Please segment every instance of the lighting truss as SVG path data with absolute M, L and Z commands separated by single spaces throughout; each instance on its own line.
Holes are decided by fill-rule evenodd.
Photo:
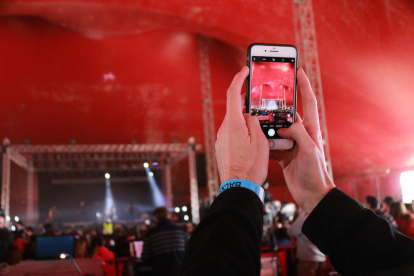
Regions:
M 304 68 L 316 97 L 318 105 L 318 112 L 324 151 L 327 170 L 331 178 L 333 179 L 332 166 L 330 155 L 328 133 L 327 128 L 323 94 L 321 77 L 318 53 L 316 34 L 312 4 L 312 0 L 292 0 L 292 4 L 296 41 L 299 52 L 299 61 Z
M 1 207 L 5 212 L 5 216 L 10 216 L 10 184 L 11 162 L 13 162 L 28 172 L 27 187 L 27 213 L 26 222 L 32 224 L 36 215 L 34 209 L 34 183 L 36 181 L 37 172 L 77 172 L 100 171 L 117 171 L 144 170 L 143 163 L 147 161 L 150 165 L 154 162 L 157 162 L 160 169 L 166 174 L 164 187 L 165 187 L 164 193 L 166 198 L 167 206 L 172 208 L 172 199 L 171 166 L 172 166 L 188 156 L 190 168 L 191 200 L 197 200 L 191 203 L 194 207 L 193 222 L 197 223 L 199 222 L 198 205 L 198 191 L 193 186 L 197 186 L 195 159 L 194 157 L 195 151 L 201 150 L 201 145 L 195 143 L 193 138 L 190 138 L 188 144 L 181 143 L 169 144 L 122 144 L 90 145 L 10 145 L 10 141 L 5 137 L 3 144 L 2 181 Z M 76 184 L 74 179 L 70 179 L 72 184 Z

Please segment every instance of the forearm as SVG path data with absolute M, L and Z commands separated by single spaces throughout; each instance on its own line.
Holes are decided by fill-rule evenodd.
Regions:
M 242 188 L 233 188 L 223 192 L 217 197 L 209 209 L 207 213 L 194 232 L 190 240 L 187 248 L 180 275 L 260 275 L 260 243 L 262 234 L 263 222 L 263 206 L 258 196 L 250 190 Z
M 342 275 L 372 275 L 381 272 L 399 269 L 408 265 L 414 261 L 414 241 L 395 230 L 386 220 L 375 215 L 371 210 L 367 209 L 338 189 L 332 189 L 315 208 L 306 220 L 302 229 L 303 233 L 325 254 L 329 255 L 331 261 L 335 269 Z

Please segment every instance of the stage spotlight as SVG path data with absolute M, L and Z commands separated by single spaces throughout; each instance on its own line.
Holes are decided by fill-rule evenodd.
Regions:
M 178 213 L 180 212 L 180 208 L 179 207 L 175 207 L 175 212 Z
M 158 162 L 154 162 L 153 161 L 152 166 L 158 166 L 160 164 Z
M 187 212 L 187 207 L 185 206 L 183 206 L 182 209 L 183 212 Z
M 17 216 L 14 217 L 15 222 L 19 222 L 19 217 Z
M 110 174 L 109 173 L 105 173 L 105 177 L 106 179 L 110 179 Z
M 105 218 L 115 219 L 116 217 L 116 210 L 112 193 L 110 180 L 110 176 L 108 173 L 105 175 L 106 179 L 106 186 L 105 205 L 105 214 L 106 214 Z M 108 178 L 107 176 L 108 174 Z
M 10 216 L 6 216 L 6 221 L 10 221 Z
M 148 168 L 149 166 L 150 165 L 146 162 L 143 164 L 144 168 Z
M 13 224 L 11 227 L 11 231 L 16 231 L 16 228 Z
M 60 259 L 65 259 L 66 258 L 66 254 L 62 253 L 61 255 L 60 253 Z
M 185 215 L 184 218 L 185 221 L 188 221 L 189 220 L 189 216 L 187 215 Z
M 149 170 L 149 168 L 145 168 L 148 178 L 148 182 L 149 182 L 153 198 L 154 205 L 157 207 L 161 206 L 165 206 L 165 200 L 163 195 L 161 191 L 156 182 L 156 180 L 154 176 L 154 173 Z

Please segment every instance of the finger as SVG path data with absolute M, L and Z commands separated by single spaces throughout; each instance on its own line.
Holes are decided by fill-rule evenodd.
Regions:
M 296 113 L 296 122 L 298 122 L 302 123 L 303 121 L 300 115 L 298 114 L 300 113 Z
M 321 152 L 323 153 L 323 143 L 320 128 L 311 128 L 313 127 L 306 125 L 304 122 L 303 124 L 308 134 L 315 143 Z M 303 122 L 299 114 L 297 112 L 296 114 L 297 122 Z
M 231 116 L 237 116 L 237 114 L 242 114 L 242 107 L 240 99 L 241 88 L 242 88 L 244 80 L 245 80 L 249 73 L 249 70 L 247 66 L 244 66 L 240 72 L 236 74 L 227 92 L 227 113 Z
M 304 114 L 305 124 L 311 127 L 315 128 L 319 128 L 319 120 L 317 106 L 317 101 L 315 95 L 313 91 L 310 83 L 305 73 L 302 68 L 300 68 L 297 75 L 299 87 L 301 92 L 303 108 Z
M 312 140 L 305 129 L 302 123 L 298 122 L 297 122 L 293 124 L 288 128 L 283 128 L 278 130 L 278 135 L 285 139 L 291 139 L 295 140 L 299 147 L 304 147 L 311 146 L 313 142 L 312 141 Z
M 255 140 L 266 139 L 266 138 L 260 126 L 260 124 L 258 118 L 255 116 L 250 115 L 250 114 L 245 113 L 243 114 L 244 116 L 246 121 L 247 127 L 249 131 L 250 136 Z
M 246 97 L 246 93 L 243 93 L 241 96 L 241 108 L 243 109 L 245 107 Z

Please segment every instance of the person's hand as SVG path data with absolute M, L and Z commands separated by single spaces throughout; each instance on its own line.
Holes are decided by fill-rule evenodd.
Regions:
M 227 111 L 223 122 L 217 134 L 217 140 L 215 144 L 216 156 L 221 183 L 231 179 L 245 179 L 253 182 L 259 185 L 263 184 L 267 176 L 269 159 L 269 145 L 267 140 L 262 131 L 257 117 L 242 112 L 245 100 L 243 96 L 241 98 L 241 89 L 244 81 L 250 72 L 246 65 L 234 78 L 232 83 L 227 92 Z
M 288 151 L 277 151 L 271 152 L 271 159 L 279 161 L 283 171 L 288 188 L 297 204 L 303 208 L 309 214 L 328 192 L 335 187 L 327 172 L 323 149 L 322 138 L 320 130 L 317 106 L 317 102 L 309 81 L 303 70 L 299 69 L 297 73 L 297 77 L 302 97 L 304 116 L 303 122 L 298 113 L 296 122 L 290 128 L 279 129 L 278 133 L 282 138 L 295 140 L 295 145 L 293 149 Z

